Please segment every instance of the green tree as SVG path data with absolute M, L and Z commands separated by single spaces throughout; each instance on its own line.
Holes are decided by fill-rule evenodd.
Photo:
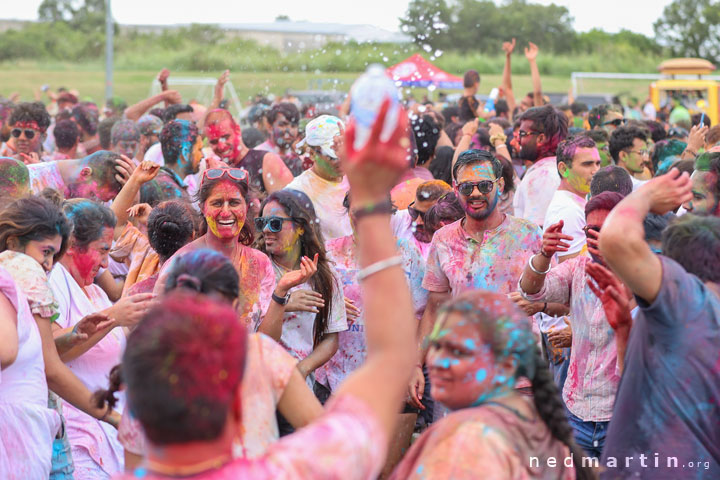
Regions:
M 661 17 L 653 25 L 658 42 L 668 47 L 673 55 L 699 57 L 714 61 L 720 56 L 720 2 L 711 0 L 674 0 L 670 5 L 666 6 Z
M 85 0 L 81 3 L 71 0 L 43 0 L 38 9 L 38 16 L 41 22 L 48 22 L 53 23 L 62 22 L 67 24 L 74 29 L 84 32 L 104 31 L 105 26 L 106 6 L 106 0 Z M 117 33 L 117 24 L 115 28 Z
M 405 17 L 400 18 L 401 30 L 412 38 L 413 42 L 427 50 L 430 49 L 441 49 L 448 48 L 450 45 L 448 34 L 452 22 L 450 16 L 451 11 L 445 0 L 412 0 L 409 5 Z

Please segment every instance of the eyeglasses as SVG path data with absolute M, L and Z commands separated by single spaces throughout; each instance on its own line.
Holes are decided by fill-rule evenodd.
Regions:
M 205 179 L 214 180 L 219 179 L 226 175 L 231 179 L 243 182 L 247 185 L 248 179 L 248 173 L 245 169 L 239 168 L 224 168 L 220 169 L 214 168 L 216 169 L 208 169 L 203 172 L 202 182 L 201 183 L 205 181 Z
M 588 232 L 591 231 L 598 232 L 601 230 L 601 226 L 599 225 L 587 225 L 582 229 L 586 236 L 587 236 Z
M 208 140 L 209 144 L 213 145 L 214 146 L 218 144 L 221 139 L 223 142 L 227 142 L 229 139 L 229 135 L 227 135 L 219 138 L 210 139 Z
M 467 197 L 470 196 L 475 188 L 476 187 L 481 194 L 486 194 L 490 193 L 493 189 L 495 183 L 501 178 L 499 178 L 492 181 L 488 180 L 484 180 L 477 182 L 463 182 L 457 185 L 458 192 L 462 195 Z
M 632 153 L 636 153 L 641 156 L 648 156 L 650 155 L 650 151 L 646 149 L 647 150 L 631 150 L 628 152 Z
M 519 130 L 515 132 L 518 138 L 522 140 L 524 137 L 534 135 L 538 135 L 542 132 L 530 132 L 522 130 Z
M 24 131 L 25 138 L 29 140 L 33 139 L 35 135 L 36 131 L 31 129 L 27 129 L 21 130 L 23 129 L 16 128 L 11 131 L 11 135 L 16 138 L 19 138 Z
M 614 125 L 615 127 L 619 127 L 627 123 L 627 119 L 622 118 L 618 118 L 610 121 L 604 122 L 600 125 L 603 126 L 610 125 Z
M 425 221 L 425 216 L 426 212 L 424 212 L 420 211 L 413 207 L 414 203 L 415 204 L 414 200 L 408 207 L 407 209 L 410 216 L 413 221 L 415 221 L 419 216 L 424 223 Z
M 276 216 L 268 216 L 264 217 L 258 217 L 254 219 L 256 231 L 260 232 L 264 230 L 267 225 L 270 232 L 275 233 L 280 232 L 283 226 L 283 222 L 288 221 L 292 221 L 292 218 Z

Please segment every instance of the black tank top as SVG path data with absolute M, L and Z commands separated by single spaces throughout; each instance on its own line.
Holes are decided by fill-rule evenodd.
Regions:
M 250 185 L 262 193 L 266 193 L 262 173 L 263 159 L 267 151 L 250 149 L 243 159 L 236 166 L 246 169 L 248 172 L 250 181 Z

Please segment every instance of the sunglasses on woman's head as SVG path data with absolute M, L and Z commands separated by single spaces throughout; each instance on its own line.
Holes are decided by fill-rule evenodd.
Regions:
M 204 181 L 205 179 L 214 180 L 219 179 L 226 175 L 231 179 L 243 182 L 247 184 L 248 178 L 248 173 L 245 169 L 239 168 L 215 168 L 211 169 L 208 169 L 204 171 L 202 179 Z
M 276 216 L 270 216 L 258 217 L 254 220 L 256 231 L 261 232 L 265 229 L 266 225 L 271 233 L 276 233 L 282 230 L 283 222 L 288 221 L 292 221 L 292 218 Z
M 16 128 L 11 131 L 11 135 L 16 138 L 19 138 L 24 131 L 25 137 L 26 139 L 30 140 L 34 138 L 36 132 L 34 130 L 30 129 L 26 129 L 22 130 L 23 129 Z
M 488 180 L 484 180 L 477 182 L 463 182 L 457 185 L 458 191 L 460 194 L 467 197 L 470 196 L 475 188 L 476 187 L 481 194 L 486 194 L 490 193 L 493 189 L 494 185 L 500 178 L 492 181 Z

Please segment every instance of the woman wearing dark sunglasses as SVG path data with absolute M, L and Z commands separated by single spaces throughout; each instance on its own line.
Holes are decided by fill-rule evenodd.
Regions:
M 242 304 L 238 306 L 238 310 L 247 323 L 256 326 L 267 311 L 275 285 L 275 277 L 270 260 L 265 254 L 251 247 L 254 237 L 247 220 L 248 204 L 248 173 L 243 169 L 232 168 L 220 169 L 213 168 L 204 171 L 196 199 L 208 226 L 206 234 L 182 248 L 164 265 L 156 284 L 155 293 L 163 293 L 168 271 L 173 259 L 178 256 L 202 248 L 207 248 L 220 252 L 230 259 L 237 270 L 240 280 Z
M 286 189 L 270 194 L 261 207 L 262 216 L 255 219 L 258 236 L 258 248 L 270 257 L 276 279 L 280 279 L 286 272 L 298 269 L 302 257 L 317 258 L 317 273 L 307 282 L 292 289 L 285 298 L 276 299 L 280 304 L 287 303 L 286 310 L 281 322 L 262 322 L 258 330 L 277 340 L 294 356 L 299 360 L 297 367 L 321 400 L 327 398 L 330 390 L 324 369 L 319 369 L 328 362 L 338 349 L 338 332 L 347 330 L 346 316 L 342 288 L 336 272 L 327 259 L 323 239 L 311 200 L 302 192 Z

